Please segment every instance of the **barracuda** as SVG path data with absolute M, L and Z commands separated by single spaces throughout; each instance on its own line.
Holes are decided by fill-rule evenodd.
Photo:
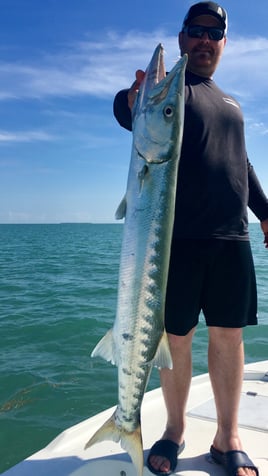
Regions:
M 116 218 L 125 218 L 121 255 L 118 291 L 117 313 L 113 328 L 104 337 L 92 352 L 92 356 L 100 356 L 118 366 L 118 404 L 113 415 L 89 440 L 85 448 L 103 440 L 120 441 L 122 448 L 129 453 L 136 468 L 138 476 L 143 475 L 143 451 L 140 418 L 141 405 L 151 370 L 153 366 L 172 368 L 172 361 L 164 328 L 164 313 L 166 289 L 174 215 L 177 174 L 181 147 L 184 115 L 184 75 L 187 57 L 183 57 L 166 76 L 163 55 L 163 47 L 160 43 L 156 49 L 148 67 L 133 109 L 133 145 L 126 194 L 117 211 Z

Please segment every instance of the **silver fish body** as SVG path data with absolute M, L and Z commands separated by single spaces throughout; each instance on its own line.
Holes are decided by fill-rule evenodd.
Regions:
M 164 317 L 165 299 L 174 217 L 178 167 L 181 147 L 184 115 L 184 75 L 187 57 L 183 57 L 166 77 L 163 56 L 163 48 L 160 43 L 154 53 L 139 91 L 133 110 L 133 145 L 126 194 L 117 211 L 116 218 L 125 218 L 121 255 L 116 318 L 112 329 L 106 334 L 93 351 L 92 356 L 99 355 L 118 366 L 118 404 L 114 414 L 93 436 L 87 444 L 86 448 L 99 441 L 110 439 L 117 442 L 130 454 L 139 476 L 143 475 L 143 453 L 140 420 L 141 405 L 151 371 L 153 366 L 172 368 L 172 361 L 164 328 Z

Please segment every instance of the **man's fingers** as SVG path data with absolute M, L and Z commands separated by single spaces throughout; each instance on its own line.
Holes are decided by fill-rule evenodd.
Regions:
M 140 85 L 143 79 L 144 79 L 145 73 L 143 70 L 137 70 L 136 73 L 136 82 Z
M 132 109 L 135 99 L 140 87 L 140 85 L 145 75 L 145 72 L 141 70 L 137 70 L 136 73 L 136 79 L 129 90 L 128 95 L 128 105 L 130 109 Z

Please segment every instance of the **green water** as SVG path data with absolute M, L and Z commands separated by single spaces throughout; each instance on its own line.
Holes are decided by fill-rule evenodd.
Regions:
M 114 367 L 100 359 L 90 359 L 90 353 L 97 342 L 112 325 L 115 314 L 118 271 L 122 232 L 122 225 L 63 224 L 59 225 L 0 225 L 1 246 L 0 257 L 0 333 L 1 339 L 0 364 L 0 473 L 44 446 L 62 430 L 116 403 L 117 393 L 117 372 Z M 268 252 L 262 244 L 263 239 L 258 224 L 250 226 L 253 251 L 257 275 L 259 298 L 259 326 L 245 329 L 246 361 L 268 359 L 268 285 L 267 270 Z M 207 371 L 207 330 L 201 321 L 195 336 L 193 348 L 194 374 Z M 154 370 L 150 382 L 149 389 L 159 385 L 158 372 Z

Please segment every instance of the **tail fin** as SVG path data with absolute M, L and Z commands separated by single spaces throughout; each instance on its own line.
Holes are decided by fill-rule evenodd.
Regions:
M 114 413 L 111 418 L 106 421 L 96 432 L 86 444 L 85 449 L 89 448 L 96 443 L 106 440 L 111 440 L 115 442 L 120 442 L 122 448 L 126 450 L 131 457 L 132 461 L 136 468 L 138 476 L 143 476 L 143 448 L 142 443 L 141 428 L 139 424 L 135 431 L 130 433 L 123 429 L 118 428 L 116 425 L 114 415 Z

